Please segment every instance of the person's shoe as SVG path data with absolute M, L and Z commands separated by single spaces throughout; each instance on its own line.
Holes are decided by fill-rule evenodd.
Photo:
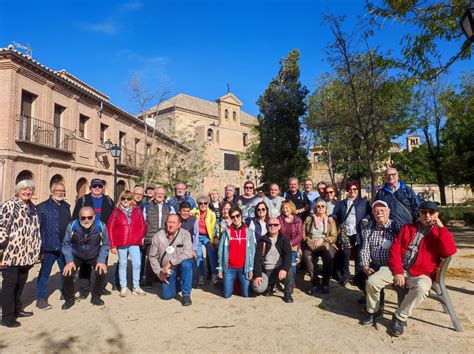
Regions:
M 62 306 L 62 310 L 67 310 L 73 306 L 74 306 L 75 302 L 74 300 L 70 301 L 66 300 Z
M 198 285 L 199 286 L 203 286 L 204 284 L 204 276 L 199 276 Z
M 101 293 L 101 295 L 106 296 L 108 296 L 112 294 L 112 292 L 108 290 L 105 288 L 104 288 Z
M 367 313 L 367 316 L 363 319 L 360 322 L 361 325 L 365 326 L 369 326 L 375 324 L 376 321 L 383 316 L 383 311 L 380 310 L 374 313 Z
M 87 291 L 82 291 L 84 292 L 80 292 L 79 298 L 83 300 L 88 298 L 89 294 L 89 292 Z
M 16 313 L 16 317 L 18 318 L 22 318 L 29 317 L 33 316 L 33 312 L 26 311 L 22 310 L 20 310 L 20 311 Z
M 343 278 L 339 280 L 339 285 L 343 287 L 345 287 L 348 282 L 348 280 L 344 278 Z
M 323 288 L 319 285 L 315 285 L 317 286 L 313 286 L 307 293 L 308 295 L 312 295 L 313 296 L 320 292 L 322 289 Z
M 402 321 L 400 321 L 394 314 L 392 317 L 392 323 L 389 329 L 390 333 L 394 336 L 396 337 L 401 336 L 404 332 L 404 327 Z
M 1 325 L 9 328 L 17 328 L 21 326 L 21 323 L 15 320 L 15 321 L 8 322 L 4 321 L 2 321 Z
M 121 297 L 126 297 L 128 292 L 128 288 L 125 287 L 121 289 L 119 295 Z
M 213 274 L 211 278 L 211 283 L 212 285 L 216 285 L 218 282 L 219 281 L 216 274 Z
M 269 287 L 265 290 L 264 295 L 264 296 L 268 297 L 273 296 L 274 292 L 274 288 L 273 287 Z
M 284 301 L 286 303 L 293 303 L 294 301 L 292 297 L 290 292 L 284 292 L 283 302 Z
M 38 299 L 36 302 L 36 307 L 39 309 L 44 310 L 48 310 L 52 308 L 52 306 L 48 303 L 46 299 Z
M 132 291 L 132 295 L 137 295 L 142 296 L 146 295 L 146 292 L 139 287 L 135 288 L 133 288 Z
M 322 289 L 322 293 L 325 294 L 329 294 L 330 292 L 329 286 L 323 286 Z
M 97 297 L 91 297 L 91 304 L 95 305 L 96 306 L 102 306 L 104 305 L 104 301 Z
M 190 296 L 183 296 L 182 299 L 182 306 L 190 306 L 192 303 Z

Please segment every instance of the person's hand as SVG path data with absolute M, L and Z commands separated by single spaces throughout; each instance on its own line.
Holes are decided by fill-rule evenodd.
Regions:
M 394 283 L 395 285 L 401 288 L 404 288 L 405 286 L 405 276 L 402 274 L 397 274 L 393 276 Z
M 258 277 L 254 279 L 253 281 L 253 285 L 254 287 L 258 287 L 263 283 L 263 279 L 262 277 Z
M 159 279 L 163 282 L 167 284 L 169 284 L 168 280 L 168 276 L 170 276 L 163 270 L 165 269 L 162 269 L 159 274 Z
M 249 272 L 248 279 L 248 280 L 252 280 L 253 276 L 253 272 Z
M 99 274 L 106 274 L 107 272 L 107 265 L 103 263 L 97 263 L 95 269 Z
M 279 273 L 278 278 L 279 276 L 279 280 L 282 280 L 286 278 L 287 274 L 287 272 L 283 270 L 280 270 Z
M 63 270 L 63 275 L 66 276 L 72 275 L 72 272 L 76 270 L 76 266 L 74 262 L 68 262 L 70 263 L 66 264 Z
M 221 279 L 223 278 L 223 276 L 222 272 L 218 272 L 217 275 L 218 278 Z
M 334 221 L 334 220 L 330 215 L 328 218 L 329 223 L 335 222 Z
M 42 264 L 44 260 L 44 254 L 40 254 L 39 256 L 39 260 Z
M 440 219 L 438 218 L 440 217 L 436 217 L 434 221 L 436 222 L 434 224 L 439 228 L 445 227 L 444 226 L 444 225 Z
M 113 254 L 117 254 L 117 249 L 115 248 L 111 248 L 110 252 Z
M 198 260 L 197 259 L 197 255 L 196 251 L 193 250 L 192 252 L 194 259 Z
M 365 274 L 369 277 L 375 272 L 374 269 L 371 268 L 367 266 L 363 266 L 363 270 Z

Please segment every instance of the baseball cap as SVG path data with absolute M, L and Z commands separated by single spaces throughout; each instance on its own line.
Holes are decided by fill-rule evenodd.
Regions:
M 424 201 L 419 205 L 419 209 L 428 209 L 436 211 L 439 211 L 439 203 L 431 201 Z
M 105 181 L 101 179 L 97 178 L 95 178 L 91 180 L 91 186 L 94 185 L 100 185 L 104 186 L 105 185 Z
M 376 206 L 377 205 L 382 205 L 387 208 L 389 208 L 388 204 L 385 201 L 381 200 L 377 200 L 372 203 L 372 208 Z

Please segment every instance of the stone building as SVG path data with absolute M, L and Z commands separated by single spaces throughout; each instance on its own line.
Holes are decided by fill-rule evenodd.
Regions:
M 37 202 L 47 199 L 51 183 L 61 180 L 65 182 L 68 202 L 73 203 L 78 196 L 87 192 L 90 181 L 94 176 L 106 180 L 106 194 L 113 195 L 113 182 L 114 160 L 103 144 L 108 140 L 121 147 L 121 155 L 118 161 L 118 191 L 135 186 L 135 179 L 142 174 L 142 167 L 145 149 L 143 122 L 110 102 L 108 96 L 64 70 L 54 71 L 11 47 L 0 49 L 0 119 L 2 123 L 0 134 L 0 203 L 14 196 L 14 184 L 23 179 L 31 179 L 35 182 L 36 190 L 33 200 Z M 184 157 L 190 150 L 162 133 L 157 132 L 154 137 L 149 136 L 147 149 L 158 149 L 164 154 L 177 148 Z
M 233 93 L 229 92 L 213 102 L 184 94 L 179 94 L 159 105 L 152 108 L 145 113 L 147 119 L 156 119 L 156 127 L 161 132 L 183 142 L 191 140 L 195 146 L 204 146 L 205 160 L 211 171 L 204 179 L 201 192 L 207 192 L 215 187 L 222 196 L 226 184 L 230 183 L 235 185 L 240 191 L 246 179 L 252 179 L 256 185 L 260 184 L 258 172 L 247 166 L 244 154 L 255 138 L 252 128 L 258 124 L 257 118 L 241 110 L 243 104 Z

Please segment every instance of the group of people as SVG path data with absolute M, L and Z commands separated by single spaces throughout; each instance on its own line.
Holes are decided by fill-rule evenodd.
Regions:
M 191 306 L 191 289 L 202 287 L 207 280 L 212 285 L 220 285 L 223 298 L 228 298 L 237 293 L 245 297 L 256 294 L 273 295 L 278 284 L 282 284 L 284 302 L 292 304 L 297 272 L 307 271 L 311 280 L 309 295 L 329 294 L 331 277 L 344 287 L 350 279 L 360 288 L 363 295 L 360 301 L 366 305 L 366 317 L 360 321 L 362 325 L 372 325 L 382 315 L 384 286 L 392 283 L 409 291 L 392 318 L 391 333 L 396 336 L 403 334 L 403 326 L 410 314 L 425 298 L 431 286 L 431 276 L 439 259 L 454 254 L 456 250 L 452 235 L 439 219 L 438 205 L 431 201 L 419 202 L 413 190 L 400 180 L 396 168 L 388 168 L 385 172 L 386 184 L 377 192 L 373 203 L 359 196 L 359 186 L 355 180 L 346 183 L 347 198 L 338 201 L 336 185 L 319 182 L 314 191 L 312 180 L 305 180 L 302 191 L 296 178 L 289 178 L 287 190 L 282 193 L 278 184 L 270 184 L 268 195 L 256 191 L 253 181 L 245 181 L 243 194 L 236 197 L 234 185 L 227 185 L 222 201 L 216 189 L 195 199 L 190 196 L 184 183 L 174 185 L 174 196 L 166 200 L 165 188 L 136 186 L 132 191 L 124 190 L 116 202 L 103 193 L 105 184 L 101 179 L 92 179 L 89 193 L 79 198 L 71 214 L 69 205 L 65 200 L 65 185 L 60 182 L 52 184 L 50 198 L 36 206 L 30 201 L 34 191 L 33 181 L 20 181 L 15 188 L 15 197 L 2 205 L 0 217 L 0 248 L 3 252 L 2 326 L 17 327 L 21 325 L 16 319 L 33 315 L 22 308 L 21 295 L 29 270 L 37 261 L 42 261 L 38 277 L 36 306 L 40 309 L 49 309 L 47 284 L 55 261 L 62 274 L 60 288 L 64 302 L 61 309 L 68 310 L 79 300 L 89 297 L 91 273 L 96 273 L 91 293 L 91 304 L 104 305 L 102 297 L 111 293 L 106 287 L 109 252 L 118 255 L 118 262 L 113 279 L 113 286 L 122 298 L 130 294 L 140 296 L 157 281 L 161 284 L 161 297 L 166 300 L 174 298 L 180 293 L 182 306 Z M 130 256 L 132 267 L 132 285 L 130 290 L 127 281 L 127 264 Z M 349 264 L 354 258 L 355 272 L 351 278 Z M 79 295 L 75 295 L 74 279 L 78 277 Z

